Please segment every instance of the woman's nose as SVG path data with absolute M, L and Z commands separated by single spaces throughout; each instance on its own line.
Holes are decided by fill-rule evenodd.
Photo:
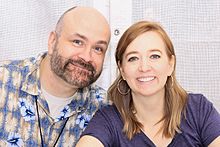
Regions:
M 141 60 L 139 67 L 139 71 L 144 72 L 145 72 L 151 69 L 151 65 L 150 65 L 149 61 L 146 60 L 148 59 L 145 59 Z

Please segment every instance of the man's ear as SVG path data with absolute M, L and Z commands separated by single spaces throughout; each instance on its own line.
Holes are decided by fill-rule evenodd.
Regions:
M 48 53 L 50 56 L 53 52 L 54 47 L 57 41 L 57 37 L 56 32 L 54 32 L 54 31 L 50 33 L 48 40 Z

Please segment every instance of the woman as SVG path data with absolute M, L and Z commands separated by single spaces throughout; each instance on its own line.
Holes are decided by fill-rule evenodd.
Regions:
M 97 146 L 120 147 L 164 146 L 186 147 L 203 146 L 220 146 L 220 115 L 213 106 L 203 95 L 188 93 L 178 84 L 175 75 L 176 58 L 173 45 L 169 37 L 160 25 L 154 22 L 142 21 L 133 25 L 124 33 L 119 41 L 116 51 L 115 57 L 120 73 L 118 77 L 111 86 L 109 90 L 109 95 L 114 105 L 105 107 L 98 111 L 88 125 L 76 147 L 90 146 L 99 147 Z

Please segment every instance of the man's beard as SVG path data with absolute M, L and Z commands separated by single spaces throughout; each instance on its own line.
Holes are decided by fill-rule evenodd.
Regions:
M 78 88 L 82 88 L 87 86 L 91 84 L 97 80 L 101 73 L 101 71 L 98 73 L 96 73 L 96 70 L 92 64 L 88 62 L 81 58 L 75 59 L 71 59 L 65 58 L 58 54 L 58 51 L 55 47 L 51 57 L 50 63 L 52 71 L 59 77 L 69 84 Z

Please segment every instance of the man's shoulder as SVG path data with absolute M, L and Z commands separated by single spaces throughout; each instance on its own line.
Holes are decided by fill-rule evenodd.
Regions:
M 14 78 L 21 70 L 21 67 L 23 60 L 4 60 L 6 61 L 1 61 L 0 64 L 0 80 L 3 80 L 3 78 L 9 78 L 11 74 L 12 75 L 13 75 Z
M 45 53 L 41 53 L 35 57 L 28 57 L 23 59 L 15 60 L 6 60 L 0 61 L 0 71 L 1 73 L 6 72 L 27 72 L 31 66 L 32 66 L 37 63 L 44 57 Z
M 92 84 L 88 87 L 89 92 L 92 97 L 93 98 L 98 100 L 98 101 L 106 98 L 107 96 L 107 91 L 103 88 L 94 83 Z
M 98 108 L 100 108 L 111 103 L 107 96 L 107 91 L 103 88 L 99 86 L 94 83 L 92 84 L 88 87 L 88 95 L 87 95 L 89 100 L 89 104 L 91 105 L 95 105 Z
M 107 92 L 107 90 L 106 90 L 95 83 L 94 83 L 90 85 L 89 88 L 90 92 L 93 92 L 101 94 L 106 94 Z
M 20 60 L 5 60 L 0 62 L 0 66 L 1 70 L 6 69 L 10 71 L 19 71 L 17 70 L 22 69 L 24 68 L 31 64 L 33 64 L 33 61 L 36 59 L 33 57 L 29 57 L 31 58 L 28 58 Z
M 12 83 L 17 86 L 18 86 L 21 84 L 22 80 L 24 80 L 27 75 L 35 69 L 38 68 L 38 65 L 43 56 L 41 54 L 36 57 L 29 57 L 24 59 L 16 60 L 5 60 L 0 62 L 0 80 L 1 84 L 8 83 Z

